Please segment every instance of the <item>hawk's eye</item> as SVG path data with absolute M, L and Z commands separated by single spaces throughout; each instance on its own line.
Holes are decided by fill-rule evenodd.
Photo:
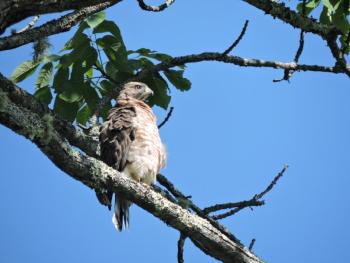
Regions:
M 135 88 L 139 90 L 140 89 L 143 87 L 140 85 L 135 85 Z

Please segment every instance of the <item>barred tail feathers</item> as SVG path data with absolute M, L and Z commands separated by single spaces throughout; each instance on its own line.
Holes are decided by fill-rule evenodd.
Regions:
M 124 224 L 124 228 L 127 228 L 129 225 L 129 207 L 131 206 L 131 202 L 121 198 L 115 197 L 116 201 L 115 199 L 114 213 L 112 219 L 112 221 L 115 227 L 118 232 L 122 231 Z

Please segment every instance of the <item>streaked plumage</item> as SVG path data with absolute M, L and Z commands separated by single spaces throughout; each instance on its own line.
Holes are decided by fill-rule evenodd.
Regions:
M 153 93 L 144 83 L 136 82 L 130 82 L 125 85 L 118 98 L 116 107 L 111 109 L 105 121 L 100 128 L 100 135 L 101 157 L 103 161 L 125 175 L 135 180 L 149 185 L 155 182 L 157 173 L 165 165 L 166 155 L 165 150 L 160 138 L 155 116 L 150 108 L 144 101 L 147 97 Z M 116 195 L 115 210 L 113 217 L 113 221 L 117 230 L 122 231 L 123 224 L 128 227 L 129 219 L 129 207 L 132 204 L 117 193 Z M 101 202 L 110 208 L 112 201 L 112 193 L 97 193 L 97 196 Z

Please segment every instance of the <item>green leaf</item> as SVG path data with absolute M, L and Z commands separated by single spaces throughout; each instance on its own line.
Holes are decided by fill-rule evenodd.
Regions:
M 129 66 L 128 61 L 126 49 L 122 41 L 115 37 L 116 36 L 109 35 L 105 35 L 104 37 L 97 39 L 96 43 L 101 47 L 102 47 L 109 60 L 114 64 L 117 69 L 123 71 L 128 72 L 132 72 L 132 68 Z
M 68 50 L 79 47 L 79 46 L 83 45 L 86 40 L 88 40 L 90 43 L 90 39 L 85 39 L 88 37 L 82 32 L 89 27 L 87 23 L 85 21 L 81 23 L 80 23 L 79 27 L 77 31 L 73 36 L 73 37 L 66 42 L 63 47 L 60 51 Z
M 102 23 L 105 19 L 105 12 L 101 11 L 103 12 L 96 13 L 90 16 L 86 19 L 87 24 L 91 27 L 90 28 L 94 29 L 95 28 Z
M 54 54 L 50 54 L 52 55 L 48 55 L 44 57 L 43 62 L 45 62 L 45 63 L 58 61 L 61 57 L 61 56 Z
M 54 78 L 53 83 L 53 87 L 56 93 L 61 93 L 65 88 L 65 86 L 69 79 L 69 68 L 60 67 L 56 72 Z
M 316 7 L 318 7 L 321 1 L 322 0 L 310 0 L 306 2 L 305 7 L 305 15 L 309 15 Z M 299 3 L 297 6 L 297 8 L 298 12 L 302 14 L 303 12 L 303 3 Z
M 124 46 L 124 44 L 122 40 L 122 36 L 121 35 L 120 30 L 117 25 L 113 22 L 108 20 L 104 20 L 103 22 L 99 24 L 95 29 L 94 27 L 93 33 L 106 33 L 108 32 L 115 36 L 120 42 L 122 42 Z
M 72 52 L 66 54 L 62 56 L 60 60 L 60 64 L 64 67 L 68 67 L 73 63 L 78 62 L 83 63 L 81 62 L 86 61 L 87 69 L 93 65 L 96 62 L 97 58 L 97 53 L 95 49 L 90 45 L 90 40 L 88 39 L 89 40 L 83 42 L 83 44 L 73 48 Z
M 90 109 L 95 110 L 96 107 L 100 100 L 100 98 L 95 88 L 92 87 L 89 82 L 86 82 L 84 86 L 83 92 L 82 93 L 85 100 Z
M 343 0 L 322 0 L 323 4 L 328 10 L 327 9 L 328 15 L 331 15 L 335 13 L 339 7 L 342 1 Z
M 52 75 L 53 65 L 50 61 L 49 63 L 44 64 L 44 65 L 41 69 L 37 78 L 35 86 L 36 86 L 36 90 L 40 89 L 43 87 L 49 86 L 50 80 Z
M 331 24 L 331 19 L 328 13 L 328 9 L 324 6 L 320 16 L 320 22 L 324 24 Z
M 84 105 L 78 112 L 76 118 L 77 122 L 85 126 L 88 120 L 91 116 L 93 112 L 88 105 Z
M 47 105 L 49 105 L 52 99 L 52 95 L 49 86 L 44 86 L 46 87 L 41 87 L 41 88 L 36 90 L 34 94 L 35 97 L 41 102 Z
M 11 76 L 11 80 L 15 83 L 16 83 L 20 82 L 32 75 L 35 71 L 39 64 L 39 62 L 30 61 L 26 61 L 24 62 L 18 66 L 16 68 L 13 72 Z
M 178 89 L 182 91 L 186 91 L 190 89 L 191 87 L 191 83 L 188 79 L 183 77 L 184 70 L 168 70 L 163 72 L 165 75 L 171 83 Z
M 165 80 L 158 74 L 155 76 L 149 77 L 143 80 L 154 92 L 154 95 L 149 99 L 149 103 L 151 106 L 156 105 L 166 110 L 170 102 L 171 98 L 172 97 L 168 95 L 168 86 Z
M 71 103 L 80 101 L 82 97 L 81 87 L 77 88 L 77 86 L 74 86 L 68 85 L 71 86 L 64 91 L 58 95 L 59 98 L 64 101 L 68 103 Z
M 111 82 L 107 80 L 104 80 L 100 82 L 100 85 L 102 89 L 104 92 L 105 94 L 107 91 L 111 91 L 115 86 L 115 85 L 111 83 Z
M 93 69 L 91 66 L 85 73 L 86 77 L 88 78 L 92 78 L 93 76 Z
M 65 82 L 60 94 L 58 96 L 63 100 L 66 102 L 71 103 L 76 102 L 81 100 L 85 86 L 84 79 L 84 71 L 82 65 L 78 63 L 79 64 L 73 64 L 72 70 L 71 77 L 68 81 Z
M 63 100 L 58 96 L 57 95 L 55 101 L 54 106 L 54 110 L 58 115 L 67 120 L 71 122 L 73 122 L 80 107 L 78 106 L 80 106 L 78 102 L 70 103 L 67 102 Z

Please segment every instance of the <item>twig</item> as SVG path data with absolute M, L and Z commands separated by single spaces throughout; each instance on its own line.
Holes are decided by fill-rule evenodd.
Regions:
M 178 251 L 177 253 L 178 263 L 184 263 L 183 253 L 184 251 L 184 244 L 187 237 L 187 236 L 182 233 L 181 232 L 178 242 Z
M 40 17 L 40 15 L 36 15 L 38 16 L 34 16 L 30 23 L 23 28 L 16 33 L 21 33 L 28 30 L 32 28 Z
M 304 31 L 303 28 L 300 32 L 299 42 L 299 46 L 293 60 L 294 63 L 297 64 L 301 55 L 303 51 L 304 45 Z M 279 82 L 284 81 L 284 80 L 289 82 L 289 81 L 292 76 L 294 72 L 294 71 L 286 69 L 285 71 L 284 69 L 284 74 L 282 78 L 273 80 L 273 82 Z M 305 16 L 305 12 L 306 0 L 303 0 L 302 11 L 302 15 Z
M 237 208 L 232 209 L 227 212 L 217 215 L 212 216 L 213 219 L 216 220 L 222 219 L 235 214 L 241 210 L 247 207 L 251 207 L 249 205 L 249 201 L 258 201 L 265 195 L 270 191 L 271 191 L 277 182 L 283 175 L 288 168 L 288 165 L 285 165 L 282 170 L 278 173 L 269 185 L 260 193 L 255 195 L 247 202 L 247 206 L 235 207 Z
M 167 115 L 163 121 L 158 125 L 158 129 L 159 129 L 164 125 L 165 125 L 171 116 L 174 109 L 173 105 L 171 108 L 170 106 L 170 109 Z
M 204 213 L 207 214 L 220 210 L 234 208 L 242 208 L 256 206 L 261 206 L 265 204 L 265 202 L 263 201 L 252 199 L 251 200 L 247 200 L 239 202 L 232 202 L 228 203 L 218 204 L 208 207 L 204 209 L 203 210 Z
M 249 247 L 248 247 L 251 252 L 252 250 L 254 245 L 256 241 L 256 240 L 257 239 L 253 238 L 250 243 Z
M 167 8 L 175 2 L 175 0 L 166 0 L 166 2 L 158 6 L 152 6 L 145 4 L 143 0 L 138 0 L 139 5 L 141 8 L 142 9 L 147 11 L 158 12 L 162 11 Z
M 238 37 L 229 48 L 228 48 L 221 54 L 224 56 L 230 53 L 239 43 L 242 39 L 246 32 L 247 27 L 249 22 L 249 20 L 246 20 L 239 36 Z

